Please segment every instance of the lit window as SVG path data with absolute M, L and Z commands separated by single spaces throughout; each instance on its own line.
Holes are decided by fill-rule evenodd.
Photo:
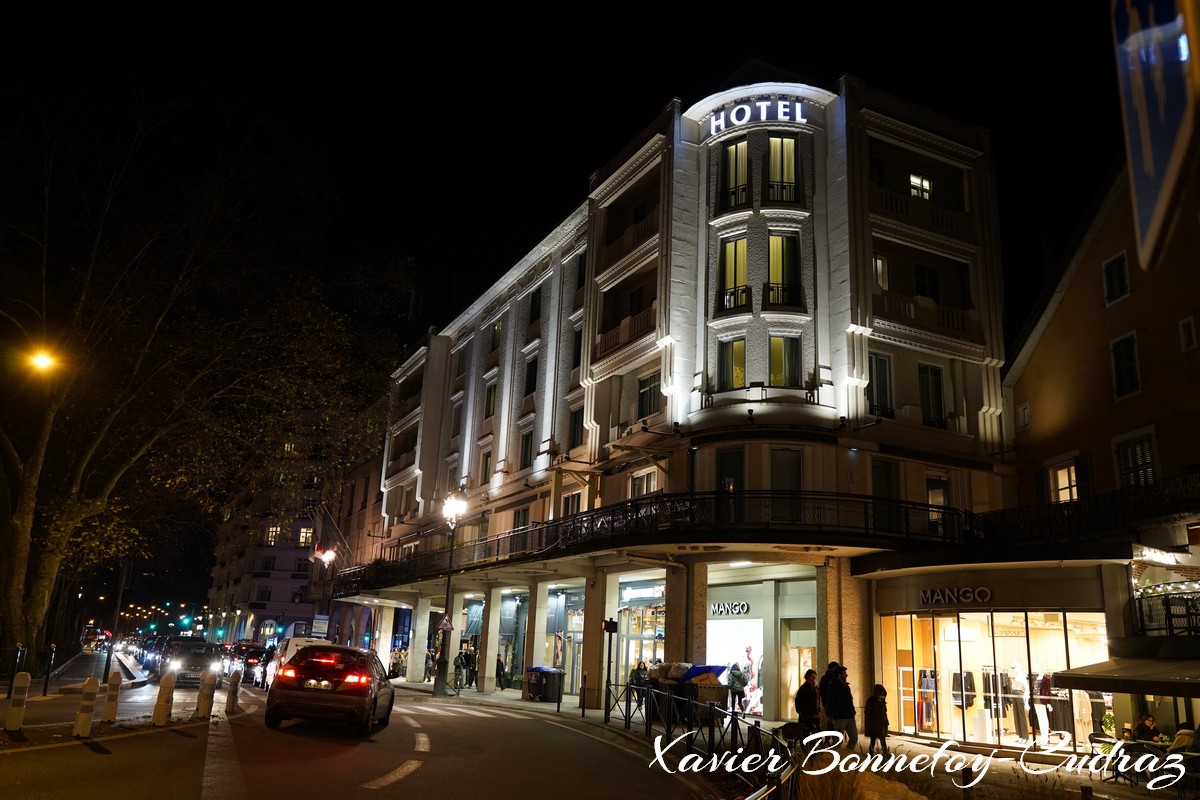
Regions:
M 299 536 L 298 547 L 311 547 L 314 542 L 314 528 L 310 527 L 301 527 L 299 531 Z
M 650 471 L 631 477 L 630 482 L 630 497 L 639 497 L 653 493 L 657 489 L 656 472 Z
M 1114 379 L 1114 388 L 1116 397 L 1120 398 L 1137 391 L 1141 388 L 1138 369 L 1136 346 L 1136 334 L 1131 334 L 1114 342 L 1111 346 L 1111 354 Z
M 490 347 L 490 351 L 494 351 L 498 349 L 500 345 L 503 328 L 502 319 L 497 319 L 494 323 L 491 330 Z
M 882 290 L 888 290 L 889 286 L 888 263 L 886 255 L 878 254 L 873 255 L 873 267 L 875 282 Z
M 660 388 L 660 373 L 656 373 L 639 379 L 638 384 L 637 417 L 641 419 L 657 413 L 661 410 L 662 395 Z
M 776 387 L 799 387 L 801 383 L 801 359 L 800 338 L 795 336 L 771 336 L 769 340 L 770 360 L 770 385 Z
M 748 202 L 748 180 L 749 170 L 748 147 L 745 139 L 725 146 L 723 153 L 721 208 L 729 208 L 743 205 Z
M 927 200 L 931 199 L 932 186 L 932 182 L 930 178 L 916 174 L 910 174 L 910 190 L 911 196 Z
M 264 540 L 264 545 L 273 546 L 279 541 L 280 533 L 280 526 L 276 525 L 268 526 Z
M 718 353 L 718 386 L 720 391 L 726 391 L 745 387 L 745 340 L 740 338 L 732 340 L 720 342 Z
M 1075 462 L 1068 462 L 1051 468 L 1051 481 L 1052 501 L 1057 502 L 1068 502 L 1078 499 Z
M 295 452 L 295 443 L 291 442 L 286 442 L 283 448 L 285 453 L 291 454 Z
M 1129 289 L 1126 254 L 1122 253 L 1106 261 L 1103 265 L 1103 273 L 1105 297 L 1106 304 L 1111 304 L 1129 294 Z
M 746 285 L 747 275 L 747 243 L 744 237 L 723 241 L 721 252 L 721 297 L 718 311 L 745 307 L 749 305 L 749 293 Z
M 800 305 L 799 272 L 799 242 L 795 235 L 772 234 L 769 238 L 769 282 L 767 302 L 782 305 Z
M 797 175 L 796 141 L 794 137 L 770 136 L 768 143 L 768 189 L 769 199 L 773 201 L 792 203 L 798 202 L 799 198 Z

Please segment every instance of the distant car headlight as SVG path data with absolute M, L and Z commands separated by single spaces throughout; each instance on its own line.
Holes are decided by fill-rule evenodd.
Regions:
M 215 661 L 210 664 L 210 670 L 216 672 L 222 671 L 223 667 L 222 662 L 218 661 Z
M 169 670 L 179 670 L 181 666 L 181 662 L 178 660 L 172 660 L 169 664 Z

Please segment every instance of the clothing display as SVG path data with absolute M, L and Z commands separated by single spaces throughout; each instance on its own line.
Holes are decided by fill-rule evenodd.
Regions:
M 920 669 L 919 673 L 917 706 L 916 711 L 918 729 L 925 731 L 931 731 L 935 729 L 936 692 L 937 688 L 935 672 L 931 669 Z
M 976 689 L 974 673 L 970 671 L 964 672 L 954 672 L 952 679 L 952 700 L 955 706 L 969 708 L 973 706 L 976 698 Z

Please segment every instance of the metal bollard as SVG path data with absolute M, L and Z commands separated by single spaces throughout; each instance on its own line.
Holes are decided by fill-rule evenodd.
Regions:
M 210 670 L 202 674 L 198 695 L 195 716 L 201 718 L 206 718 L 211 716 L 214 702 L 214 697 L 216 686 L 216 675 Z
M 974 779 L 973 774 L 973 769 L 969 766 L 964 766 L 961 771 L 961 775 L 960 782 L 963 788 L 962 792 L 964 800 L 970 800 L 974 795 L 971 785 Z
M 114 671 L 109 674 L 106 692 L 106 697 L 101 721 L 107 723 L 114 723 L 117 717 L 118 709 L 119 695 L 122 682 L 122 673 Z
M 56 656 L 56 644 L 51 644 L 48 654 L 42 696 L 44 697 L 48 695 L 49 684 Z
M 7 699 L 11 699 L 13 695 L 15 677 L 21 672 L 25 657 L 25 649 L 22 643 L 18 642 L 13 651 L 13 659 L 9 673 L 10 677 L 7 692 Z
M 165 726 L 170 720 L 173 707 L 173 701 L 176 679 L 173 672 L 167 672 L 160 680 L 160 689 L 152 715 L 152 724 L 156 726 Z
M 240 670 L 235 670 L 229 678 L 229 686 L 227 693 L 226 714 L 235 713 L 240 710 L 238 697 L 241 679 L 242 674 Z
M 96 699 L 99 687 L 99 681 L 94 677 L 89 676 L 84 682 L 80 708 L 77 714 L 72 736 L 79 737 L 90 736 L 94 713 Z
M 16 674 L 11 684 L 11 703 L 7 712 L 4 731 L 18 731 L 22 729 L 29 687 L 31 683 L 31 675 L 27 671 Z

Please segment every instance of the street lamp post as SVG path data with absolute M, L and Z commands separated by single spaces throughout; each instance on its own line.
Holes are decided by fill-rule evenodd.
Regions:
M 325 638 L 329 638 L 330 632 L 329 625 L 332 608 L 332 601 L 333 583 L 330 579 L 332 563 L 336 557 L 336 552 L 332 547 L 322 551 L 319 557 L 324 565 L 324 569 L 322 577 L 322 598 L 324 602 L 326 621 L 326 629 Z M 336 642 L 336 635 L 334 641 Z
M 465 512 L 467 504 L 465 499 L 459 491 L 455 490 L 448 495 L 443 504 L 443 513 L 449 528 L 449 549 L 446 582 L 445 611 L 446 619 L 451 620 L 452 590 L 451 584 L 455 539 L 455 529 L 459 518 Z M 445 626 L 442 631 L 442 645 L 438 660 L 432 696 L 439 697 L 447 697 L 447 684 L 449 657 L 450 628 Z

